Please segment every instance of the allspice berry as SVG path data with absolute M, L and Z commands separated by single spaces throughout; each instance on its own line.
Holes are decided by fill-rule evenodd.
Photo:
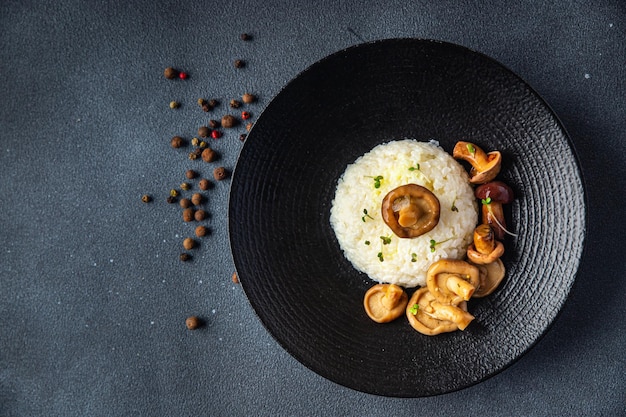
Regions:
M 171 146 L 174 148 L 179 148 L 183 146 L 184 146 L 184 141 L 182 137 L 178 136 L 174 136 L 171 140 Z
M 213 174 L 215 180 L 220 181 L 226 178 L 227 177 L 227 173 L 225 168 L 223 167 L 219 167 L 214 169 Z
M 252 103 L 256 101 L 256 96 L 252 94 L 248 93 L 244 93 L 242 97 L 242 101 L 247 104 L 248 104 Z
M 200 327 L 201 323 L 200 319 L 195 316 L 191 316 L 187 318 L 185 322 L 186 326 L 189 330 L 194 330 Z
M 186 250 L 190 250 L 194 248 L 196 245 L 196 243 L 194 239 L 188 237 L 183 240 L 183 246 Z
M 209 180 L 205 178 L 204 178 L 200 180 L 198 184 L 199 188 L 204 191 L 208 190 L 210 188 L 211 184 Z
M 207 162 L 211 162 L 215 160 L 217 155 L 215 151 L 213 149 L 206 147 L 208 148 L 203 149 L 201 154 L 203 161 Z
M 206 126 L 201 126 L 198 130 L 198 135 L 203 138 L 207 138 L 210 134 L 210 129 Z
M 197 237 L 203 237 L 207 235 L 208 233 L 208 229 L 204 226 L 197 226 L 195 230 L 195 233 Z
M 183 210 L 182 218 L 183 217 L 183 222 L 190 222 L 194 220 L 194 212 L 195 212 L 193 208 L 187 208 Z
M 191 201 L 194 205 L 201 205 L 203 201 L 203 197 L 202 194 L 198 193 L 194 193 L 192 196 Z
M 205 210 L 199 209 L 195 211 L 194 215 L 194 219 L 199 222 L 205 220 L 207 215 Z
M 178 71 L 176 70 L 172 67 L 167 67 L 166 69 L 165 67 L 164 74 L 165 78 L 170 79 L 175 79 L 177 76 L 178 78 Z
M 183 209 L 186 209 L 192 206 L 192 201 L 187 198 L 182 198 L 179 203 L 180 205 Z
M 225 128 L 230 128 L 234 127 L 237 123 L 237 119 L 232 115 L 224 115 L 221 120 L 221 125 Z
M 199 174 L 195 171 L 190 169 L 186 171 L 185 176 L 189 179 L 193 179 L 197 177 L 198 175 Z

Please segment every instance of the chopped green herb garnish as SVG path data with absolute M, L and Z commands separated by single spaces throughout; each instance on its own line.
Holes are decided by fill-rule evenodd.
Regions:
M 383 245 L 387 245 L 387 244 L 391 243 L 391 237 L 389 236 L 380 236 L 380 238 L 382 241 Z
M 470 143 L 468 143 L 467 146 L 467 148 L 470 154 L 474 155 L 476 151 L 475 147 Z
M 383 180 L 383 176 L 375 176 L 377 177 L 365 176 L 374 180 L 374 187 L 378 189 L 381 185 L 381 180 Z
M 412 166 L 407 170 L 411 171 L 420 170 L 420 164 L 418 163 L 417 162 L 416 166 Z
M 362 221 L 365 222 L 367 217 L 368 218 L 373 219 L 373 217 L 369 215 L 367 210 L 365 209 L 363 209 L 363 212 L 364 216 L 362 216 Z
M 451 211 L 456 212 L 458 212 L 458 209 L 455 204 L 456 200 L 456 197 L 452 204 L 451 209 Z
M 416 253 L 412 253 L 411 256 L 411 262 L 417 262 L 417 255 Z
M 446 242 L 453 238 L 449 238 L 445 240 L 440 242 L 437 242 L 433 239 L 432 239 L 429 241 L 430 245 L 430 250 L 431 252 L 435 252 L 435 248 L 437 244 L 438 245 Z
M 409 310 L 411 314 L 416 315 L 419 309 L 419 304 L 416 303 L 412 306 L 411 306 L 410 310 Z
M 380 262 L 383 262 L 384 261 L 383 254 L 382 252 L 379 252 L 377 255 L 379 259 Z
M 363 243 L 366 245 L 370 245 L 371 242 L 368 240 L 367 240 Z

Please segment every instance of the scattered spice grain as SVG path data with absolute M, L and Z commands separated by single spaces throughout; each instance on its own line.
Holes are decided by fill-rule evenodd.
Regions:
M 252 103 L 256 101 L 256 96 L 250 93 L 244 93 L 242 97 L 242 101 L 247 104 L 248 104 Z
M 200 141 L 199 140 L 197 137 L 193 137 L 195 138 L 192 138 L 191 142 L 192 146 L 198 146 Z
M 213 108 L 219 105 L 219 101 L 216 99 L 210 99 L 208 103 L 211 108 Z
M 211 184 L 209 180 L 205 178 L 204 178 L 200 180 L 198 184 L 199 188 L 204 191 L 208 190 L 210 188 Z
M 201 155 L 203 160 L 204 161 L 208 163 L 213 161 L 216 159 L 217 155 L 215 151 L 209 147 L 208 147 L 203 150 L 202 151 Z
M 191 185 L 189 183 L 183 182 L 185 183 L 181 183 L 180 187 L 181 189 L 186 191 L 191 189 Z
M 181 253 L 179 257 L 180 260 L 184 262 L 191 260 L 191 255 L 190 255 L 187 253 Z
M 206 126 L 201 126 L 198 130 L 198 135 L 203 138 L 207 138 L 210 134 L 210 129 Z
M 243 33 L 240 35 L 240 39 L 244 41 L 248 41 L 252 40 L 252 36 L 247 33 Z
M 195 211 L 194 215 L 194 219 L 199 222 L 205 220 L 207 216 L 206 211 L 201 209 L 199 209 Z
M 200 205 L 202 204 L 204 199 L 201 193 L 194 193 L 191 198 L 191 203 L 192 201 L 193 205 Z
M 247 111 L 242 111 L 241 116 L 242 119 L 245 120 L 250 119 L 251 117 L 251 113 Z
M 147 203 L 151 202 L 152 201 L 152 197 L 150 195 L 146 194 L 144 194 L 141 198 L 142 202 Z
M 218 138 L 222 137 L 222 132 L 218 130 L 213 130 L 211 133 L 211 137 L 214 139 L 220 139 Z
M 231 108 L 239 108 L 241 106 L 241 102 L 235 99 L 231 99 L 233 100 L 230 100 L 229 105 Z
M 239 59 L 238 59 L 234 61 L 234 67 L 240 69 L 240 68 L 244 68 L 246 64 L 245 63 L 243 60 Z
M 195 212 L 193 208 L 186 208 L 185 210 L 184 208 L 182 215 L 184 223 L 185 222 L 190 222 L 194 220 L 194 214 Z
M 231 128 L 237 125 L 237 119 L 232 115 L 227 114 L 229 115 L 224 115 L 221 120 L 221 125 L 225 128 Z
M 183 146 L 184 146 L 184 140 L 182 137 L 178 136 L 174 136 L 171 140 L 171 142 L 170 143 L 173 148 L 179 148 Z
M 177 197 L 179 194 L 178 190 L 174 189 L 171 189 L 170 192 L 170 196 L 173 197 Z
M 175 79 L 178 75 L 178 71 L 176 70 L 172 67 L 167 67 L 166 69 L 165 67 L 164 74 L 165 78 L 170 79 Z
M 239 281 L 238 274 L 235 272 L 234 271 L 231 278 L 232 280 L 232 282 L 236 284 L 240 282 Z
M 187 79 L 189 77 L 188 73 L 184 72 L 181 71 L 179 74 L 179 78 L 183 80 Z
M 208 229 L 204 226 L 197 226 L 195 230 L 195 233 L 197 237 L 203 237 L 207 235 L 208 233 Z
M 195 330 L 199 328 L 201 324 L 201 322 L 199 318 L 195 316 L 189 316 L 185 321 L 185 322 L 187 329 L 191 330 Z
M 215 129 L 220 127 L 220 122 L 216 120 L 212 119 L 209 122 L 209 127 Z
M 176 109 L 180 107 L 180 103 L 177 101 L 171 101 L 169 104 L 170 109 Z
M 214 169 L 213 174 L 215 180 L 220 181 L 226 178 L 227 177 L 227 173 L 225 168 L 223 167 L 218 167 Z
M 247 123 L 246 126 L 246 130 L 249 131 L 250 131 L 253 126 L 253 123 L 251 122 L 249 123 Z
M 168 196 L 166 200 L 168 204 L 173 204 L 177 202 L 177 201 L 176 197 L 172 196 Z
M 186 198 L 182 198 L 179 203 L 181 208 L 186 209 L 192 206 L 192 203 L 190 199 Z
M 191 169 L 188 169 L 185 174 L 186 178 L 191 179 L 193 179 L 197 177 L 198 175 L 199 174 L 195 171 Z
M 190 250 L 194 248 L 196 245 L 196 244 L 195 240 L 189 237 L 188 237 L 183 240 L 183 246 L 186 250 Z

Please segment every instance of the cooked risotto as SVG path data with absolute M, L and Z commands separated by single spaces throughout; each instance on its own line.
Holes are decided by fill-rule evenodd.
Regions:
M 399 285 L 408 288 L 425 285 L 427 268 L 439 259 L 463 259 L 468 246 L 472 241 L 473 232 L 478 220 L 477 204 L 465 169 L 435 142 L 421 142 L 413 140 L 398 140 L 379 145 L 348 166 L 338 182 L 331 210 L 330 221 L 344 254 L 356 269 L 366 274 L 374 281 Z M 383 198 L 392 190 L 405 184 L 416 184 L 427 188 L 438 198 L 440 205 L 440 216 L 438 224 L 430 231 L 416 238 L 399 238 L 382 219 L 381 208 Z

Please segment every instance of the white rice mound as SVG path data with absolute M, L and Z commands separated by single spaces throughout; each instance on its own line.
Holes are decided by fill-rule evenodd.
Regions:
M 430 265 L 440 259 L 463 259 L 472 240 L 478 217 L 477 203 L 465 169 L 438 145 L 437 141 L 423 142 L 408 139 L 388 142 L 377 146 L 348 166 L 338 182 L 330 214 L 330 222 L 345 256 L 356 269 L 366 274 L 373 280 L 382 283 L 391 283 L 408 288 L 426 285 L 426 272 Z M 382 200 L 389 191 L 409 183 L 421 185 L 433 192 L 440 202 L 440 220 L 436 227 L 429 232 L 416 238 L 398 238 L 383 220 L 381 213 Z M 375 178 L 382 176 L 379 188 L 375 188 Z M 392 238 L 388 244 L 383 244 L 381 237 Z M 437 242 L 434 252 L 431 251 L 431 240 Z M 383 262 L 378 258 L 382 251 Z M 364 216 L 365 209 L 370 217 Z

